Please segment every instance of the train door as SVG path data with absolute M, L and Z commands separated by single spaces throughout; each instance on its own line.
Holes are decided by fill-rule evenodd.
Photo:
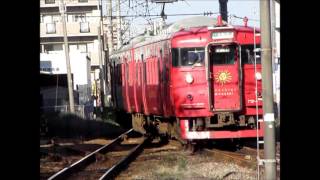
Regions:
M 164 82 L 165 80 L 164 87 L 164 95 L 165 93 L 164 100 L 166 105 L 166 109 L 164 114 L 167 116 L 173 115 L 173 110 L 171 102 L 170 87 L 171 86 L 170 79 L 170 64 L 172 61 L 170 42 L 168 39 L 166 42 L 165 40 L 163 51 L 164 69 Z
M 126 106 L 126 110 L 129 112 L 131 112 L 131 108 L 129 96 L 129 63 L 126 58 L 123 63 L 122 66 L 123 64 L 124 80 L 124 87 L 123 91 L 124 93 L 123 97 L 125 97 L 125 102 L 124 100 Z
M 128 62 L 129 66 L 129 70 L 128 68 L 129 74 L 129 78 L 128 76 L 129 82 L 128 90 L 129 95 L 128 93 L 130 107 L 131 111 L 129 112 L 136 112 L 135 95 L 135 61 L 134 59 L 130 59 L 129 64 Z
M 159 54 L 160 54 L 160 57 L 161 65 L 159 63 L 159 69 L 160 67 L 161 66 L 161 70 L 159 75 L 160 83 L 160 91 L 161 103 L 162 107 L 161 107 L 164 114 L 166 114 L 166 108 L 167 110 L 166 103 L 165 99 L 167 95 L 166 92 L 167 83 L 166 80 L 166 63 L 164 58 L 163 57 L 163 51 L 161 47 Z
M 142 102 L 143 110 L 142 112 L 147 115 L 149 115 L 147 99 L 147 80 L 146 61 L 143 54 L 141 54 L 142 70 L 141 72 L 142 76 L 141 74 L 142 80 Z
M 219 44 L 219 45 L 213 44 L 215 45 L 209 45 L 209 68 L 211 80 L 211 110 L 216 111 L 236 111 L 241 110 L 241 87 L 240 89 L 241 83 L 241 75 L 239 75 L 240 71 L 238 52 L 238 46 L 233 44 L 223 45 Z
M 138 58 L 135 62 L 135 98 L 136 108 L 136 112 L 142 112 L 142 96 L 141 79 L 141 60 L 139 59 Z
M 118 79 L 119 73 L 119 67 L 118 63 L 117 66 L 114 60 L 113 62 L 111 62 L 112 65 L 110 69 L 111 79 L 110 78 L 111 82 L 111 89 L 112 99 L 114 107 L 119 108 L 120 108 L 118 102 L 118 97 L 117 93 L 119 86 L 118 88 L 119 82 L 118 84 L 119 80 L 119 77 Z

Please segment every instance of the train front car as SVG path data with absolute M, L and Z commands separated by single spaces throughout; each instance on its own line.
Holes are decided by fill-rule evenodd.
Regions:
M 243 138 L 257 137 L 257 131 L 260 138 L 263 134 L 262 111 L 261 67 L 259 55 L 254 56 L 254 47 L 259 47 L 260 41 L 260 37 L 254 33 L 254 29 L 246 26 L 241 26 L 219 25 L 221 26 L 192 28 L 182 30 L 174 34 L 172 38 L 171 90 L 175 112 L 180 128 L 180 132 L 182 139 L 189 140 L 212 139 Z M 257 96 L 255 93 L 257 88 Z

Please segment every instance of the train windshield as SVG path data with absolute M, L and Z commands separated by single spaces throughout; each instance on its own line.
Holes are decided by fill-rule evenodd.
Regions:
M 219 65 L 228 64 L 234 64 L 236 56 L 235 50 L 236 52 L 236 47 L 234 46 L 212 46 L 210 49 L 210 58 L 211 64 Z
M 194 47 L 192 48 L 173 48 L 172 51 L 172 65 L 176 67 L 181 66 L 203 66 L 205 53 L 204 47 Z

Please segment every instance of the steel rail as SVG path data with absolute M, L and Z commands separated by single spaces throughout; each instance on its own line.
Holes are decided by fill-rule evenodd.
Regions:
M 124 157 L 118 162 L 110 168 L 99 178 L 99 180 L 112 179 L 120 172 L 122 168 L 126 167 L 126 165 L 127 165 L 138 156 L 143 149 L 143 147 L 149 139 L 148 137 L 145 137 L 143 141 L 139 144 L 132 150 L 130 151 L 128 155 Z
M 122 134 L 112 141 L 111 143 L 107 144 L 91 153 L 87 155 L 83 158 L 79 160 L 71 165 L 59 171 L 47 179 L 50 180 L 64 179 L 71 174 L 76 172 L 87 165 L 91 162 L 95 160 L 95 158 L 96 154 L 101 153 L 105 153 L 112 147 L 116 144 L 123 140 L 125 136 L 126 135 L 133 131 L 133 129 L 131 129 L 126 132 Z

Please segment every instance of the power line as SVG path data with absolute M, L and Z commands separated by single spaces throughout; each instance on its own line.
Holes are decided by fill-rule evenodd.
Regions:
M 202 13 L 196 13 L 174 14 L 166 14 L 166 16 L 182 16 L 195 15 L 199 15 L 210 16 L 214 14 L 221 14 L 218 12 L 206 12 Z M 147 13 L 149 14 L 144 14 L 128 15 L 119 16 L 122 17 L 154 17 L 161 17 L 161 15 L 159 14 L 151 14 Z M 246 17 L 240 17 L 232 14 L 228 16 L 231 17 L 239 19 L 243 19 Z M 100 17 L 102 16 L 86 15 L 79 15 L 79 17 Z M 256 19 L 248 18 L 248 20 L 253 21 L 260 22 L 260 20 Z M 101 17 L 117 17 L 115 16 L 107 16 L 105 15 Z M 66 13 L 64 14 L 74 15 L 74 13 Z M 152 8 L 151 10 L 153 10 Z M 140 12 L 141 14 L 141 11 Z
M 245 17 L 240 17 L 233 14 L 230 14 L 229 17 L 232 17 L 240 19 L 245 19 Z M 253 21 L 260 22 L 260 20 L 255 19 L 247 18 L 248 20 Z
M 193 13 L 177 14 L 166 14 L 166 16 L 183 16 L 196 15 L 200 15 L 209 16 L 215 14 L 219 14 L 219 12 L 213 12 L 215 13 L 209 12 L 205 12 L 203 13 Z M 146 17 L 159 16 L 159 17 L 162 15 L 158 14 L 148 14 L 150 15 L 143 14 L 140 14 L 136 15 L 123 15 L 119 17 Z M 82 16 L 79 17 L 100 17 L 102 16 L 86 15 L 84 15 Z M 104 16 L 101 17 L 117 17 L 115 16 L 111 16 L 104 15 Z M 71 14 L 73 13 L 69 13 L 67 14 Z

